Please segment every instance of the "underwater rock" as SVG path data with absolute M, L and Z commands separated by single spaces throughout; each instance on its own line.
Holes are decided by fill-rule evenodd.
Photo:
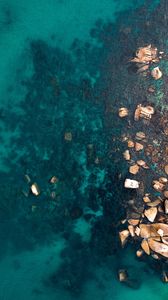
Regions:
M 56 176 L 52 176 L 50 179 L 50 183 L 55 184 L 58 182 L 58 178 Z
M 119 116 L 120 117 L 122 118 L 128 116 L 128 109 L 124 107 L 123 107 L 119 109 L 119 114 L 118 112 Z
M 129 148 L 133 148 L 135 144 L 134 143 L 134 142 L 130 140 L 129 139 L 127 143 Z
M 129 150 L 125 150 L 123 154 L 123 156 L 125 159 L 126 160 L 130 160 L 131 158 Z
M 118 277 L 120 282 L 126 282 L 128 278 L 128 275 L 126 270 L 124 269 L 120 269 L 118 272 Z
M 136 50 L 136 55 L 132 60 L 131 58 L 131 62 L 140 63 L 144 63 L 149 64 L 149 62 L 154 62 L 158 61 L 157 56 L 158 51 L 156 47 L 152 47 L 151 43 L 150 45 L 143 47 L 138 48 L 137 52 Z
M 138 257 L 142 257 L 142 256 L 144 253 L 145 252 L 141 249 L 140 249 L 136 251 L 136 256 Z
M 168 273 L 167 272 L 163 270 L 162 273 L 162 280 L 164 283 L 168 283 Z
M 65 132 L 64 136 L 64 140 L 70 142 L 72 141 L 72 133 L 70 132 Z
M 146 138 L 146 136 L 144 132 L 140 131 L 138 133 L 137 131 L 135 138 L 138 140 L 142 140 Z
M 38 183 L 33 183 L 30 188 L 32 193 L 36 196 L 38 196 L 40 194 L 40 190 L 38 185 L 36 184 Z
M 142 150 L 144 147 L 143 145 L 137 142 L 135 144 L 135 150 L 138 151 Z
M 127 239 L 129 236 L 130 235 L 129 230 L 124 230 L 120 232 L 119 231 L 119 235 L 122 247 L 124 247 L 125 243 L 126 243 Z
M 148 105 L 149 106 L 144 107 L 140 104 L 139 104 L 136 109 L 134 115 L 134 120 L 137 121 L 141 118 L 147 119 L 151 119 L 151 118 L 154 113 L 155 112 L 153 107 Z
M 152 69 L 151 73 L 152 77 L 156 80 L 160 79 L 162 77 L 162 73 L 160 69 L 158 68 L 160 67 L 154 67 L 156 68 Z

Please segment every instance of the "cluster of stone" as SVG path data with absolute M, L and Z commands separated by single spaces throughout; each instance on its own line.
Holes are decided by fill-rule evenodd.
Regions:
M 137 68 L 137 73 L 142 73 L 147 76 L 147 72 L 149 71 L 150 66 L 154 63 L 158 63 L 164 53 L 165 52 L 158 52 L 158 50 L 156 47 L 152 47 L 151 43 L 150 45 L 146 45 L 148 46 L 138 48 L 138 49 L 135 54 L 135 57 L 130 60 L 130 62 L 135 63 Z M 162 77 L 162 73 L 158 66 L 154 68 L 149 72 L 154 79 L 157 80 L 161 78 Z
M 126 146 L 123 156 L 127 162 L 129 175 L 125 180 L 124 185 L 125 189 L 134 189 L 136 192 L 136 196 L 128 201 L 126 218 L 120 222 L 125 227 L 119 233 L 121 244 L 123 247 L 130 238 L 134 240 L 139 244 L 140 248 L 136 251 L 136 255 L 139 257 L 145 254 L 149 255 L 158 260 L 168 258 L 168 172 L 168 142 L 167 138 L 168 134 L 168 124 L 167 111 L 161 112 L 152 105 L 146 105 L 138 104 L 133 114 L 123 107 L 119 109 L 119 117 L 125 117 L 134 122 L 133 127 L 123 134 L 122 139 Z M 137 59 L 134 58 L 134 62 L 146 61 L 144 58 L 140 59 L 140 53 L 146 49 L 146 56 L 152 61 L 152 56 L 148 53 L 152 50 L 151 45 L 145 48 L 140 48 L 137 53 Z M 166 273 L 163 280 L 167 282 L 166 278 L 168 279 Z

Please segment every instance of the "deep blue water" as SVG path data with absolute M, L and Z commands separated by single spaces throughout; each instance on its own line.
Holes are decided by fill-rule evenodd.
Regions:
M 126 1 L 108 0 L 100 1 L 60 0 L 38 1 L 13 0 L 0 2 L 0 126 L 0 236 L 1 240 L 0 257 L 0 300 L 53 300 L 59 297 L 63 299 L 100 300 L 119 299 L 167 299 L 167 286 L 162 283 L 154 264 L 146 259 L 138 260 L 135 256 L 136 245 L 130 245 L 122 250 L 118 238 L 120 220 L 125 217 L 125 202 L 131 195 L 123 189 L 123 182 L 127 173 L 127 167 L 122 158 L 123 146 L 120 136 L 128 124 L 118 119 L 118 107 L 125 105 L 132 111 L 139 100 L 146 100 L 147 96 L 144 89 L 145 81 L 129 71 L 128 62 L 137 47 L 152 43 L 162 50 L 167 51 L 167 1 Z M 127 268 L 132 279 L 132 286 L 123 285 L 118 281 L 117 274 L 120 268 Z M 38 195 L 32 193 L 31 187 L 35 182 Z M 159 102 L 162 96 L 158 93 L 153 101 Z

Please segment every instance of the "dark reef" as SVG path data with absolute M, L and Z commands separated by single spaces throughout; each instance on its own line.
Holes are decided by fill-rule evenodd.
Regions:
M 1 222 L 0 233 L 3 244 L 1 255 L 6 251 L 9 239 L 16 252 L 32 248 L 39 244 L 50 243 L 56 234 L 62 235 L 68 243 L 68 247 L 62 254 L 65 258 L 61 268 L 49 278 L 44 283 L 53 286 L 61 285 L 74 293 L 79 293 L 84 283 L 91 276 L 93 265 L 106 261 L 107 257 L 115 258 L 119 267 L 120 258 L 123 254 L 118 241 L 118 232 L 121 218 L 125 218 L 125 209 L 127 201 L 134 193 L 124 190 L 123 183 L 128 171 L 126 164 L 122 159 L 123 145 L 120 138 L 121 133 L 131 125 L 126 121 L 121 121 L 118 117 L 118 107 L 126 105 L 132 112 L 137 104 L 152 101 L 147 90 L 149 83 L 144 76 L 139 76 L 133 71 L 129 69 L 128 61 L 137 47 L 149 44 L 154 44 L 161 50 L 166 51 L 166 44 L 168 37 L 168 3 L 164 0 L 158 5 L 153 5 L 153 1 L 145 1 L 144 5 L 139 8 L 119 13 L 115 23 L 105 23 L 100 19 L 91 31 L 92 38 L 99 42 L 97 46 L 87 43 L 83 45 L 80 41 L 75 40 L 69 52 L 65 53 L 61 49 L 52 47 L 39 40 L 31 41 L 29 47 L 35 72 L 30 80 L 20 78 L 20 82 L 27 90 L 26 96 L 20 104 L 21 114 L 4 110 L 0 117 L 6 128 L 12 131 L 16 125 L 21 135 L 11 140 L 11 154 L 5 163 L 11 171 L 6 175 L 0 172 L 0 210 Z M 82 241 L 80 236 L 73 232 L 74 223 L 78 218 L 82 218 L 91 224 L 91 240 L 87 243 Z M 24 179 L 24 174 L 28 174 L 33 182 L 37 182 L 41 190 L 40 195 L 36 197 L 29 191 L 28 186 Z M 162 103 L 166 105 L 168 97 L 167 86 L 168 75 L 165 70 L 161 88 L 163 92 Z M 52 185 L 49 181 L 52 176 L 58 176 L 58 183 Z M 97 217 L 99 211 L 103 212 Z

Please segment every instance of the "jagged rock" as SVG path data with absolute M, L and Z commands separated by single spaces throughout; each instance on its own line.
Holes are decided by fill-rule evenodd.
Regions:
M 119 231 L 119 235 L 122 247 L 124 247 L 125 244 L 128 238 L 130 233 L 129 234 L 129 230 L 124 230 L 120 232 Z
M 123 118 L 124 117 L 128 116 L 128 109 L 124 107 L 123 107 L 119 109 L 119 117 Z
M 143 145 L 137 142 L 135 144 L 135 150 L 138 151 L 142 150 L 144 147 Z
M 139 224 L 139 220 L 137 219 L 129 219 L 128 222 L 129 224 L 135 226 Z
M 136 164 L 134 165 L 129 167 L 129 171 L 130 173 L 135 175 L 136 174 L 137 174 L 139 170 L 139 166 Z
M 161 223 L 145 224 L 142 223 L 139 225 L 140 229 L 140 236 L 143 238 L 148 238 L 152 237 L 156 239 L 158 236 L 160 239 L 160 233 L 159 235 L 158 230 L 160 230 L 160 228 L 163 232 L 163 236 L 168 236 L 168 225 L 166 224 Z
M 144 213 L 144 214 L 149 221 L 152 222 L 155 220 L 157 213 L 157 208 L 156 207 L 152 207 L 150 208 L 145 210 Z
M 150 249 L 159 254 L 167 258 L 168 258 L 168 245 L 165 244 L 157 241 L 152 238 L 150 238 L 149 240 L 148 238 L 148 242 Z
M 151 119 L 151 118 L 154 113 L 154 109 L 153 107 L 148 105 L 149 106 L 144 107 L 140 104 L 139 104 L 136 109 L 134 115 L 134 120 L 137 121 L 141 118 L 147 119 Z
M 135 229 L 135 233 L 138 237 L 140 235 L 140 231 L 141 231 L 139 227 L 137 226 Z
M 128 228 L 130 234 L 133 238 L 135 235 L 135 229 L 133 225 L 129 225 Z
M 147 255 L 150 255 L 150 249 L 148 243 L 146 239 L 143 239 L 141 243 L 141 246 L 144 251 Z

